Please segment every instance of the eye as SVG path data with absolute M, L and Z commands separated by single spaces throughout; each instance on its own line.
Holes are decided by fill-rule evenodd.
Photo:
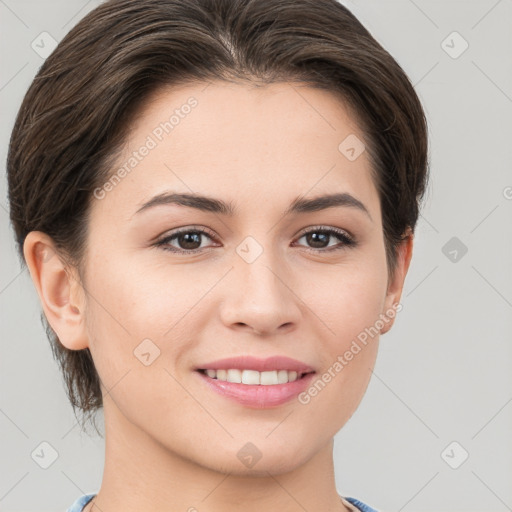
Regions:
M 204 228 L 195 228 L 193 229 L 189 227 L 175 232 L 171 235 L 164 238 L 154 244 L 162 249 L 177 253 L 181 253 L 192 254 L 196 252 L 199 252 L 204 249 L 200 239 L 206 237 L 211 239 L 213 238 Z M 177 243 L 178 247 L 172 245 L 172 241 Z
M 355 247 L 357 243 L 353 237 L 344 231 L 336 228 L 327 228 L 323 226 L 317 226 L 303 233 L 298 240 L 305 239 L 307 243 L 314 245 L 306 249 L 315 252 L 328 252 L 340 250 L 350 247 Z M 188 227 L 177 231 L 157 241 L 154 245 L 168 251 L 185 254 L 193 254 L 201 251 L 206 248 L 202 243 L 204 237 L 214 240 L 213 235 L 203 228 Z M 330 243 L 334 239 L 338 239 L 338 243 L 332 246 Z
M 318 252 L 329 252 L 344 249 L 348 247 L 354 247 L 357 243 L 353 237 L 344 231 L 336 228 L 326 228 L 322 226 L 317 226 L 302 234 L 298 240 L 305 238 L 308 244 L 313 244 L 313 247 L 308 249 Z M 333 238 L 338 239 L 338 243 L 328 248 Z

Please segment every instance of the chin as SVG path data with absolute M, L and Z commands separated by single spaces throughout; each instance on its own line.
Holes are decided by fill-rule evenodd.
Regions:
M 254 444 L 249 441 L 238 448 L 226 452 L 225 447 L 217 459 L 219 462 L 219 466 L 210 468 L 221 473 L 228 473 L 242 477 L 244 476 L 259 477 L 268 477 L 269 473 L 275 475 L 291 472 L 302 465 L 315 454 L 304 451 L 304 444 L 297 446 L 291 444 L 287 445 L 280 443 L 273 445 L 267 441 L 267 446 L 259 448 L 257 439 Z M 211 459 L 207 462 L 211 463 Z
M 289 473 L 301 465 L 303 461 L 296 460 L 292 460 L 284 454 L 280 454 L 280 455 L 272 457 L 272 460 L 264 460 L 264 456 L 251 467 L 247 467 L 237 460 L 218 467 L 211 467 L 211 469 L 220 473 L 241 477 L 269 477 L 269 475 L 277 475 Z

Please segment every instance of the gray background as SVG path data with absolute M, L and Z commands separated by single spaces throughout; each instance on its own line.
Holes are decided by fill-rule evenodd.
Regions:
M 512 325 L 512 0 L 447 1 L 435 0 L 357 0 L 345 2 L 402 66 L 411 78 L 428 114 L 431 139 L 431 184 L 417 229 L 414 255 L 402 298 L 403 308 L 392 330 L 381 338 L 380 352 L 373 377 L 360 408 L 335 438 L 336 480 L 340 494 L 357 497 L 383 511 L 512 511 L 512 345 L 509 338 Z M 102 479 L 104 439 L 80 433 L 39 319 L 40 303 L 27 271 L 20 268 L 9 223 L 6 180 L 2 178 L 0 198 L 1 261 L 0 288 L 1 328 L 1 381 L 0 422 L 2 451 L 0 459 L 0 511 L 63 511 L 82 493 L 98 491 Z M 81 17 L 101 2 L 78 0 L 30 1 L 0 0 L 0 153 L 3 176 L 10 132 L 22 98 L 43 60 L 30 44 L 50 36 L 59 41 Z M 33 452 L 52 453 L 43 442 L 49 443 L 59 456 L 46 470 Z

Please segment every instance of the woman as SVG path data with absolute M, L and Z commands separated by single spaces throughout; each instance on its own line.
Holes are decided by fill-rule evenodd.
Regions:
M 248 510 L 373 511 L 365 502 L 338 494 L 334 481 L 333 438 L 355 412 L 366 390 L 377 353 L 379 337 L 393 326 L 412 253 L 414 231 L 427 178 L 427 128 L 420 102 L 403 70 L 347 9 L 334 0 L 109 0 L 90 13 L 70 31 L 42 66 L 25 97 L 13 129 L 8 158 L 10 209 L 18 244 L 40 298 L 50 342 L 65 379 L 71 404 L 87 417 L 104 408 L 106 453 L 101 490 L 78 497 L 68 511 L 215 511 Z

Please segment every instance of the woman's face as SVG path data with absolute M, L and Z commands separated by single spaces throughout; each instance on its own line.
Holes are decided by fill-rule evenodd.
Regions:
M 378 333 L 388 331 L 393 319 L 382 320 L 400 298 L 403 275 L 389 289 L 379 199 L 371 179 L 369 157 L 362 144 L 363 135 L 347 109 L 329 92 L 284 82 L 260 88 L 215 82 L 162 90 L 152 98 L 133 125 L 123 154 L 112 171 L 117 176 L 96 192 L 92 203 L 85 273 L 85 326 L 91 352 L 103 385 L 105 415 L 118 426 L 147 435 L 166 450 L 206 467 L 240 474 L 248 470 L 240 454 L 262 455 L 250 472 L 287 471 L 308 460 L 327 443 L 354 413 L 367 387 L 378 349 Z M 302 383 L 273 385 L 260 395 L 251 390 L 244 400 L 238 395 L 240 386 L 226 385 L 238 398 L 215 391 L 210 378 L 198 372 L 217 360 L 246 355 L 262 360 L 274 356 L 288 356 L 315 371 Z M 189 201 L 188 206 L 164 200 L 173 193 L 209 197 L 209 202 Z M 340 193 L 339 204 L 317 202 L 307 207 L 309 200 Z M 298 200 L 307 206 L 294 208 Z

